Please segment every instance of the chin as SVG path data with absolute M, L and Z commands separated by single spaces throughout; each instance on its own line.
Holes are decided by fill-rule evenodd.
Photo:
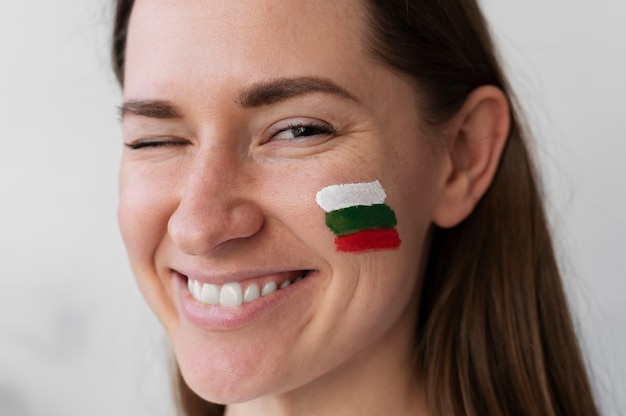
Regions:
M 181 369 L 181 373 L 186 383 L 193 392 L 203 399 L 209 402 L 222 405 L 228 405 L 248 402 L 261 397 L 274 394 L 280 391 L 272 387 L 272 383 L 257 374 L 250 377 L 249 373 L 244 379 L 230 374 L 219 373 L 219 375 L 206 373 L 193 368 L 186 371 Z
M 179 369 L 183 378 L 191 390 L 203 399 L 212 403 L 225 405 L 246 402 L 262 396 L 277 392 L 273 387 L 275 377 L 262 369 L 257 359 L 257 354 L 250 354 L 249 348 L 239 351 L 231 346 L 221 346 L 210 343 L 198 342 L 198 340 L 188 340 L 187 342 L 175 344 L 175 354 Z

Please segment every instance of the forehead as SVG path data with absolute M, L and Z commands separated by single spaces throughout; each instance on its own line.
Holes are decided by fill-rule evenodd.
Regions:
M 334 73 L 339 77 L 351 78 L 363 69 L 363 61 L 369 58 L 365 51 L 366 14 L 361 0 L 317 0 L 313 1 L 291 0 L 175 0 L 138 0 L 133 10 L 128 33 L 125 80 L 127 88 L 155 88 L 157 83 L 174 83 L 185 80 L 187 84 L 212 84 L 215 80 L 246 79 L 250 82 L 279 77 L 310 75 L 327 76 Z

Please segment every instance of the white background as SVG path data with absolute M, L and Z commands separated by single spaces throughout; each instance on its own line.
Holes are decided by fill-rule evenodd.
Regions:
M 1 1 L 0 6 L 0 351 L 0 416 L 113 415 L 172 415 L 167 386 L 166 339 L 133 284 L 116 226 L 116 176 L 121 143 L 116 111 L 120 93 L 109 70 L 107 38 L 110 24 L 110 4 L 105 0 Z M 626 250 L 626 139 L 622 123 L 626 115 L 626 0 L 530 0 L 511 2 L 484 0 L 484 7 L 536 139 L 535 150 L 541 162 L 561 262 L 599 402 L 605 415 L 622 415 L 626 410 L 626 274 L 623 267 Z

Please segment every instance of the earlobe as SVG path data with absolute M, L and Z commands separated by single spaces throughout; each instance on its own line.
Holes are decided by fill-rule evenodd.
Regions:
M 443 228 L 453 227 L 464 220 L 472 211 L 491 183 L 496 172 L 510 129 L 510 108 L 507 98 L 500 89 L 492 86 L 483 86 L 473 91 L 450 123 L 446 130 L 447 148 L 444 157 L 441 182 L 441 191 L 433 213 L 433 222 Z

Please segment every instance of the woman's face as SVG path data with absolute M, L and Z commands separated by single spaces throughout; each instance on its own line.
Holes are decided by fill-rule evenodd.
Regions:
M 349 373 L 366 356 L 405 349 L 413 333 L 422 254 L 441 184 L 441 161 L 423 133 L 411 83 L 373 59 L 367 52 L 364 10 L 360 2 L 277 0 L 241 1 L 137 1 L 128 32 L 123 109 L 124 153 L 122 160 L 119 223 L 140 290 L 170 336 L 183 375 L 194 390 L 207 399 L 225 404 L 292 390 L 314 381 Z M 331 185 L 379 181 L 387 195 L 384 203 L 394 211 L 401 245 L 375 250 L 340 251 L 315 194 Z M 248 294 L 253 300 L 239 306 L 238 290 L 283 284 L 288 279 L 292 285 L 255 299 L 254 289 Z

